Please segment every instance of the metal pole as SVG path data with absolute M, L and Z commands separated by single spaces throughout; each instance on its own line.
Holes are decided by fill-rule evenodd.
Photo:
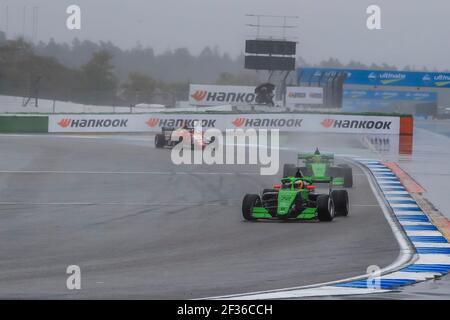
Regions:
M 36 12 L 35 8 L 37 7 L 32 7 L 32 16 L 31 20 L 32 24 L 31 31 L 31 38 L 34 43 L 35 37 L 35 26 L 36 16 Z
M 6 17 L 5 22 L 6 26 L 5 27 L 6 37 L 8 40 L 9 26 L 9 6 L 6 6 L 6 13 L 5 11 Z
M 33 6 L 33 41 L 36 41 L 37 43 L 38 33 L 38 27 L 39 11 L 39 7 L 35 6 L 34 8 Z
M 22 26 L 22 36 L 25 40 L 26 24 L 26 12 L 27 8 L 25 5 L 23 8 L 23 15 L 22 19 L 23 17 Z
M 287 71 L 285 77 L 283 78 L 282 85 L 283 89 L 282 87 L 283 92 L 282 90 L 283 100 L 283 107 L 286 108 L 286 93 L 287 89 L 286 84 L 286 80 L 290 73 L 290 71 Z

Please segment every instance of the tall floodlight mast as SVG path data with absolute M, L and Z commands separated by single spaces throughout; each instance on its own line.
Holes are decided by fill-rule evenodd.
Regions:
M 254 28 L 256 32 L 255 38 L 251 40 L 246 40 L 245 61 L 245 68 L 258 71 L 268 71 L 269 73 L 267 80 L 268 83 L 273 82 L 273 77 L 276 72 L 280 72 L 281 78 L 278 84 L 278 92 L 277 97 L 283 99 L 283 106 L 286 106 L 286 81 L 291 71 L 295 70 L 296 63 L 296 48 L 297 42 L 293 41 L 298 37 L 292 36 L 288 36 L 288 30 L 293 29 L 297 29 L 299 25 L 289 22 L 300 19 L 298 16 L 257 15 L 248 13 L 247 17 L 256 19 L 255 23 L 246 24 L 247 27 Z M 266 32 L 271 29 L 276 31 L 276 35 L 268 35 Z M 278 21 L 274 23 L 266 23 L 267 20 Z

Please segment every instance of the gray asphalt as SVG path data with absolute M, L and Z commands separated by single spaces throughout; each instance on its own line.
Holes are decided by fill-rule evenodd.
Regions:
M 170 160 L 170 150 L 155 150 L 150 136 L 90 138 L 86 137 L 32 136 L 16 136 L 0 135 L 0 298 L 115 299 L 188 299 L 320 283 L 363 274 L 369 265 L 387 266 L 398 257 L 399 248 L 363 173 L 354 166 L 355 187 L 350 190 L 351 212 L 348 218 L 338 218 L 329 223 L 244 222 L 241 217 L 241 201 L 245 193 L 255 193 L 277 181 L 278 176 L 260 176 L 257 166 L 174 166 Z M 283 147 L 297 147 L 303 150 L 318 146 L 328 151 L 361 150 L 365 148 L 354 135 L 292 135 L 282 137 Z M 80 265 L 82 290 L 69 291 L 66 287 L 67 265 Z M 282 162 L 294 162 L 295 154 L 291 151 L 282 151 Z

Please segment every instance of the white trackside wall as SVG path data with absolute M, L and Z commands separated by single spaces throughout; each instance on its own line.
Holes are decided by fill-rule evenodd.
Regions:
M 221 130 L 230 129 L 276 129 L 287 132 L 311 132 L 385 134 L 400 134 L 400 118 L 391 116 L 336 115 L 332 114 L 289 114 L 283 113 L 273 114 L 169 114 L 153 113 L 155 114 L 105 115 L 69 114 L 49 116 L 49 132 L 71 133 L 90 132 L 160 132 L 162 127 L 181 127 L 185 121 L 189 127 L 201 125 L 205 128 L 216 128 Z

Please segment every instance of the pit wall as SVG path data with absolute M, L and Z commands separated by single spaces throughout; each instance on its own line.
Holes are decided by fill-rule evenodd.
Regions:
M 183 123 L 193 127 L 201 125 L 205 128 L 216 128 L 220 130 L 233 129 L 279 129 L 286 132 L 318 132 L 341 133 L 392 134 L 413 136 L 413 120 L 412 116 L 386 115 L 342 114 L 282 113 L 199 113 L 171 114 L 156 113 L 152 114 L 65 114 L 42 116 L 0 116 L 0 132 L 7 133 L 116 133 L 160 132 L 162 127 L 181 127 Z

